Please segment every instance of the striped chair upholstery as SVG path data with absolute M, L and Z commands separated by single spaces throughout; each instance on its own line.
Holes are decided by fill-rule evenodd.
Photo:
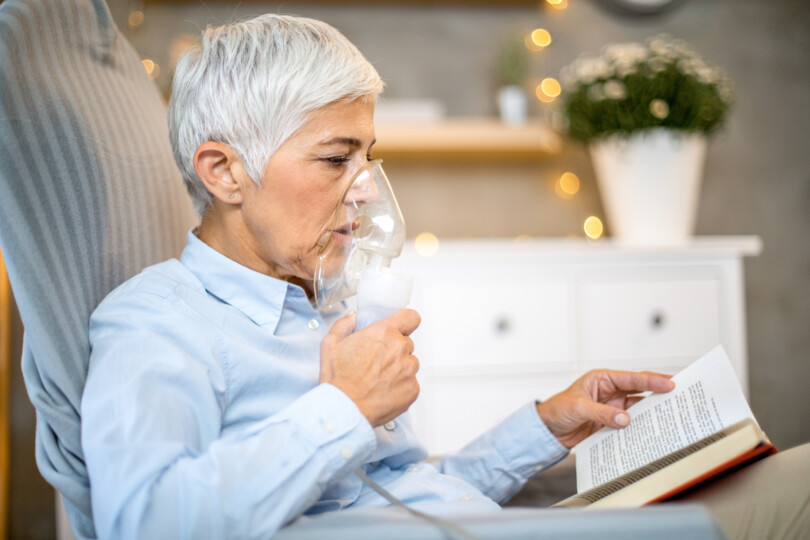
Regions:
M 25 328 L 22 367 L 28 393 L 37 411 L 36 461 L 44 477 L 63 495 L 73 530 L 79 538 L 94 538 L 89 487 L 80 440 L 80 402 L 88 364 L 88 323 L 91 312 L 110 290 L 148 265 L 180 254 L 186 232 L 196 220 L 171 155 L 164 102 L 143 68 L 136 52 L 118 31 L 103 0 L 7 0 L 0 5 L 0 248 L 6 261 L 9 277 Z

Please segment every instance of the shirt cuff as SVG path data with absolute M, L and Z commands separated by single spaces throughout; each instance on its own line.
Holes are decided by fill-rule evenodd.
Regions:
M 542 421 L 536 409 L 536 402 L 532 402 L 514 412 L 501 426 L 506 429 L 507 437 L 495 437 L 495 444 L 498 451 L 507 463 L 511 464 L 513 470 L 527 480 L 562 460 L 569 454 L 569 450 L 561 444 Z

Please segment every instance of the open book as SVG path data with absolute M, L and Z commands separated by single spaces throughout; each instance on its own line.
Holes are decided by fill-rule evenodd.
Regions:
M 651 395 L 628 409 L 631 419 L 630 425 L 623 429 L 603 428 L 575 446 L 578 493 L 553 506 L 636 507 L 666 499 L 724 471 L 776 451 L 757 424 L 740 388 L 731 364 L 723 348 L 719 346 L 673 377 L 676 387 L 672 392 Z

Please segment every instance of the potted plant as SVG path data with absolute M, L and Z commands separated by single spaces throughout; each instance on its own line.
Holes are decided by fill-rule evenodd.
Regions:
M 519 125 L 526 122 L 528 114 L 528 99 L 524 87 L 525 82 L 529 69 L 529 52 L 522 37 L 510 36 L 502 41 L 497 53 L 497 77 L 499 85 L 498 96 L 498 109 L 503 122 L 510 125 Z
M 588 145 L 609 224 L 616 237 L 627 242 L 668 244 L 685 242 L 693 233 L 707 137 L 723 125 L 731 100 L 731 82 L 721 70 L 710 66 L 684 42 L 661 34 L 643 43 L 608 44 L 596 57 L 582 56 L 563 70 L 560 77 L 563 87 L 561 106 L 563 129 L 569 137 Z

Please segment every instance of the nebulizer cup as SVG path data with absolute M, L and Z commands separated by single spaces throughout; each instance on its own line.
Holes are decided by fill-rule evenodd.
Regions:
M 391 261 L 400 255 L 405 241 L 405 222 L 388 180 L 382 168 L 382 160 L 373 160 L 354 176 L 323 235 L 320 242 L 319 261 L 314 280 L 315 297 L 318 308 L 325 312 L 331 311 L 345 299 L 357 294 L 357 331 L 407 306 L 412 291 L 412 276 L 390 269 Z

